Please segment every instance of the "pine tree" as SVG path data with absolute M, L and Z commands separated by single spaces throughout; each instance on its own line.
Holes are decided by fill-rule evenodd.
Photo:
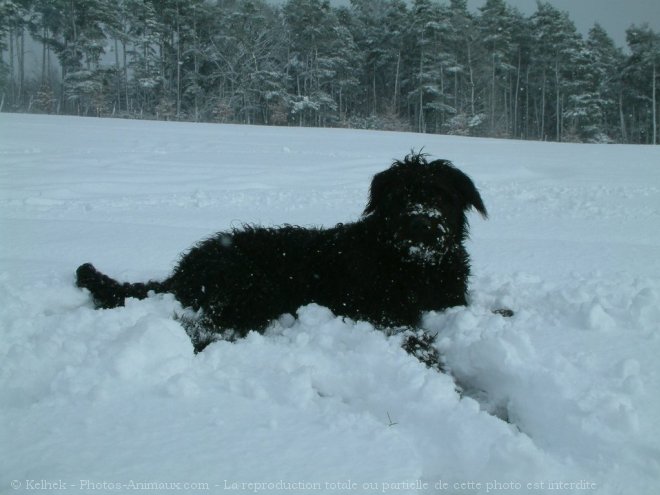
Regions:
M 355 19 L 350 8 L 341 7 L 335 10 L 337 21 L 335 29 L 336 41 L 333 65 L 337 73 L 332 85 L 332 96 L 337 105 L 339 125 L 350 125 L 356 114 L 361 115 L 364 111 L 365 92 L 361 83 L 363 76 L 364 56 L 355 37 L 356 25 Z
M 511 63 L 515 68 L 514 77 L 511 81 L 510 111 L 511 119 L 511 130 L 510 137 L 516 138 L 529 137 L 529 122 L 530 118 L 529 109 L 529 76 L 531 63 L 532 45 L 532 31 L 530 23 L 516 8 L 510 11 L 513 32 L 510 57 Z
M 414 119 L 415 127 L 418 132 L 439 132 L 443 127 L 448 115 L 454 115 L 457 109 L 451 104 L 450 75 L 447 69 L 453 66 L 451 54 L 447 52 L 447 41 L 450 37 L 449 12 L 447 8 L 428 0 L 414 0 L 411 16 L 413 21 L 409 34 L 409 49 L 412 56 L 409 68 L 410 74 L 408 80 L 408 104 Z
M 9 19 L 13 6 L 12 2 L 7 1 L 0 4 L 0 112 L 3 108 L 9 79 L 9 68 L 4 59 L 4 52 L 7 48 L 7 45 L 5 41 L 9 32 Z
M 322 126 L 338 123 L 338 105 L 332 95 L 337 89 L 334 79 L 338 72 L 347 61 L 335 58 L 335 53 L 344 49 L 346 45 L 352 43 L 352 38 L 345 39 L 337 36 L 340 31 L 346 37 L 349 32 L 340 30 L 335 12 L 331 9 L 328 0 L 289 0 L 284 6 L 283 11 L 286 24 L 289 32 L 288 47 L 288 75 L 292 83 L 292 113 L 300 125 L 308 124 Z
M 513 52 L 513 34 L 514 24 L 513 13 L 503 0 L 487 0 L 485 5 L 481 7 L 478 22 L 478 28 L 488 62 L 488 68 L 487 75 L 484 79 L 488 80 L 487 105 L 491 135 L 508 135 L 510 118 L 508 100 L 511 94 L 511 81 L 516 68 L 511 62 L 511 56 Z
M 583 122 L 581 132 L 584 139 L 598 142 L 614 140 L 618 135 L 620 140 L 625 131 L 620 128 L 618 120 L 619 96 L 622 88 L 620 74 L 620 68 L 624 58 L 622 51 L 615 46 L 613 41 L 602 27 L 596 23 L 590 30 L 586 41 L 584 65 L 585 69 L 585 94 L 584 99 L 587 106 L 587 117 Z
M 162 102 L 165 80 L 162 59 L 158 52 L 163 31 L 163 27 L 159 22 L 157 12 L 152 3 L 139 0 L 126 0 L 126 19 L 129 23 L 127 31 L 127 41 L 129 45 L 127 53 L 129 59 L 128 68 L 132 75 L 128 90 L 132 94 L 127 103 L 129 112 L 137 112 L 140 116 L 144 114 L 151 115 L 155 114 L 157 105 Z
M 391 116 L 397 113 L 401 104 L 401 84 L 404 65 L 406 39 L 409 34 L 411 26 L 410 14 L 405 3 L 401 0 L 351 0 L 352 9 L 355 20 L 352 30 L 363 64 L 361 72 L 361 82 L 366 94 L 367 105 L 363 112 L 371 115 L 384 114 Z
M 549 136 L 558 141 L 562 141 L 563 123 L 563 106 L 571 91 L 571 74 L 575 65 L 579 60 L 581 45 L 582 41 L 574 24 L 565 12 L 561 12 L 549 4 L 539 2 L 537 11 L 531 18 L 533 30 L 533 66 L 535 70 L 536 88 L 536 118 L 538 125 L 538 135 L 543 139 Z
M 451 0 L 448 13 L 448 21 L 449 30 L 446 40 L 448 51 L 451 55 L 447 69 L 448 74 L 451 81 L 451 102 L 456 112 L 444 123 L 444 130 L 451 134 L 467 135 L 473 132 L 483 121 L 485 117 L 477 103 L 476 61 L 480 55 L 480 46 L 474 19 L 467 7 L 467 0 Z
M 567 96 L 563 104 L 562 117 L 564 121 L 563 140 L 602 142 L 609 141 L 604 124 L 604 111 L 606 103 L 599 92 L 599 72 L 594 63 L 593 53 L 582 43 L 579 48 L 571 54 L 570 62 L 572 71 L 569 77 L 565 77 L 563 87 Z
M 0 66 L 0 80 L 4 78 L 7 82 L 6 90 L 10 105 L 14 108 L 23 107 L 25 94 L 25 32 L 30 21 L 32 2 L 28 0 L 13 0 L 0 4 L 0 33 L 6 33 L 8 40 L 8 64 Z M 2 102 L 4 107 L 5 91 L 3 91 Z
M 641 143 L 658 144 L 658 79 L 660 75 L 660 35 L 656 33 L 647 24 L 640 26 L 632 26 L 626 31 L 628 45 L 632 54 L 625 63 L 624 74 L 625 80 L 630 88 L 632 112 L 630 125 L 634 140 Z

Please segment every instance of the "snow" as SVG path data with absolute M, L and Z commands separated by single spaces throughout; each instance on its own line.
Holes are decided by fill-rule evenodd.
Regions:
M 30 491 L 116 493 L 145 490 L 155 493 L 540 493 L 655 494 L 660 487 L 660 228 L 660 147 L 542 143 L 370 131 L 234 126 L 0 114 L 0 493 Z M 489 221 L 471 213 L 472 234 L 467 246 L 473 261 L 470 306 L 425 315 L 423 327 L 434 334 L 452 376 L 431 371 L 400 349 L 400 336 L 388 337 L 367 323 L 345 320 L 312 303 L 273 323 L 265 335 L 253 333 L 237 343 L 216 342 L 196 357 L 184 330 L 171 316 L 182 309 L 170 295 L 159 295 L 112 310 L 93 310 L 88 296 L 74 286 L 74 269 L 87 260 L 118 280 L 140 281 L 165 277 L 181 252 L 211 233 L 246 223 L 328 226 L 360 218 L 371 176 L 411 150 L 423 148 L 435 158 L 448 158 L 474 179 L 489 211 Z M 510 319 L 491 312 L 506 307 L 516 312 Z

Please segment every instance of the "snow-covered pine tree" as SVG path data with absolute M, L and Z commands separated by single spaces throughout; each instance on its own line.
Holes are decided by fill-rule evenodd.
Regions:
M 533 38 L 532 55 L 532 67 L 535 85 L 535 110 L 538 127 L 538 137 L 542 139 L 551 138 L 561 142 L 563 129 L 563 106 L 573 87 L 573 70 L 583 43 L 574 24 L 565 12 L 560 11 L 548 3 L 539 2 L 537 11 L 531 16 Z
M 627 41 L 631 54 L 625 65 L 624 72 L 624 77 L 630 92 L 629 104 L 631 108 L 630 123 L 631 138 L 636 142 L 651 144 L 658 144 L 658 96 L 660 72 L 660 34 L 653 31 L 647 24 L 640 26 L 632 26 L 626 31 Z
M 487 69 L 483 79 L 484 86 L 489 88 L 485 95 L 490 135 L 508 135 L 510 118 L 509 109 L 509 102 L 513 77 L 516 67 L 512 62 L 511 57 L 514 51 L 513 44 L 513 30 L 515 25 L 512 11 L 503 0 L 489 0 L 481 7 L 477 23 L 480 39 L 484 47 L 485 63 L 482 67 Z
M 450 33 L 450 17 L 448 8 L 430 0 L 414 0 L 411 13 L 413 21 L 409 34 L 409 55 L 410 59 L 407 96 L 409 109 L 418 132 L 439 132 L 448 116 L 453 116 L 456 112 L 451 100 L 451 75 L 446 69 L 453 66 L 453 58 L 447 50 Z

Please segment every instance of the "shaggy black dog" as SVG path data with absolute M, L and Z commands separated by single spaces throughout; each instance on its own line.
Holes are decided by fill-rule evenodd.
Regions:
M 330 308 L 335 314 L 368 321 L 379 327 L 413 326 L 418 323 L 422 312 L 466 304 L 469 258 L 463 243 L 469 231 L 465 212 L 473 207 L 485 217 L 487 213 L 479 193 L 470 179 L 446 160 L 427 161 L 423 154 L 412 154 L 373 177 L 369 200 L 360 220 L 326 229 L 296 227 L 287 225 L 279 228 L 247 227 L 218 233 L 196 245 L 180 259 L 171 276 L 162 282 L 120 283 L 99 272 L 89 263 L 77 269 L 77 285 L 90 291 L 97 307 L 111 308 L 123 305 L 126 297 L 145 298 L 150 291 L 171 293 L 186 307 L 198 312 L 195 325 L 209 332 L 232 338 L 245 336 L 250 330 L 263 331 L 272 320 L 285 313 L 294 313 L 301 306 L 313 302 Z M 192 335 L 196 350 L 200 350 L 210 341 L 198 332 Z M 415 348 L 414 340 L 406 344 Z

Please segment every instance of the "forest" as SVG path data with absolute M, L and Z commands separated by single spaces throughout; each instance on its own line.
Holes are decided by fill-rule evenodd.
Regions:
M 596 23 L 584 37 L 567 14 L 542 1 L 528 17 L 502 0 L 489 0 L 476 12 L 469 11 L 466 0 L 351 0 L 348 6 L 333 6 L 326 0 L 287 0 L 278 6 L 259 0 L 0 0 L 0 111 L 272 125 L 345 127 L 553 141 L 658 144 L 658 73 L 660 69 L 660 36 L 647 25 L 630 26 L 626 32 L 627 47 L 617 47 L 605 30 Z M 27 49 L 38 50 L 40 67 L 29 69 L 25 61 Z

